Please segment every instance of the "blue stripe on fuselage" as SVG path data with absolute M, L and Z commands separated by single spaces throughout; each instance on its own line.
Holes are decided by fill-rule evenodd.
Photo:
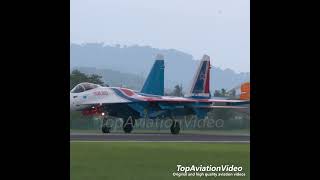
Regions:
M 148 97 L 157 97 L 161 98 L 162 96 L 157 95 L 147 94 L 139 92 L 137 94 Z

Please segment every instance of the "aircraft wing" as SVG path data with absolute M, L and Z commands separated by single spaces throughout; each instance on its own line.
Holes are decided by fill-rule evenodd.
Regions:
M 162 97 L 142 97 L 143 101 L 154 102 L 169 102 L 182 103 L 186 102 L 195 103 L 199 102 L 210 103 L 241 103 L 248 104 L 251 102 L 248 100 L 239 100 L 221 99 L 198 99 L 192 98 L 176 97 L 164 96 Z
M 190 103 L 197 102 L 197 100 L 189 98 L 177 97 L 164 96 L 160 97 L 142 97 L 140 98 L 144 101 L 151 102 L 166 102 L 171 103 L 169 102 L 178 103 Z
M 171 103 L 177 105 L 179 104 L 184 105 L 184 104 L 189 106 L 190 107 L 198 109 L 238 109 L 236 110 L 242 111 L 242 110 L 246 111 L 251 108 L 249 107 L 250 101 L 248 100 L 240 100 L 220 99 L 197 99 L 193 98 L 173 97 L 166 97 L 164 96 L 160 98 L 156 97 L 157 98 L 148 98 L 144 99 L 145 101 L 150 102 L 162 104 L 163 103 L 167 103 L 165 104 Z
M 192 107 L 197 108 L 212 109 L 246 109 L 249 107 L 243 106 L 194 106 Z

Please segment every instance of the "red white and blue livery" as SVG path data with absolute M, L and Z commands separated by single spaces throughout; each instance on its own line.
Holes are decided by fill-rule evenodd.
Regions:
M 141 91 L 139 92 L 131 89 L 119 87 L 105 87 L 95 84 L 83 82 L 77 85 L 70 91 L 70 109 L 76 111 L 81 111 L 85 115 L 99 114 L 123 118 L 123 129 L 126 133 L 130 133 L 132 130 L 134 125 L 135 119 L 147 117 L 150 119 L 161 118 L 171 118 L 173 121 L 171 128 L 171 134 L 178 134 L 180 130 L 179 123 L 173 119 L 173 117 L 189 115 L 196 115 L 199 119 L 204 118 L 211 109 L 218 108 L 247 109 L 250 102 L 250 99 L 237 99 L 233 100 L 227 99 L 217 99 L 211 98 L 210 89 L 210 56 L 204 55 L 197 70 L 192 83 L 189 94 L 185 97 L 181 97 L 163 96 L 164 72 L 164 63 L 163 56 L 158 55 L 154 64 Z M 104 124 L 102 127 L 102 131 L 107 134 L 111 129 Z M 128 120 L 133 121 L 128 123 Z

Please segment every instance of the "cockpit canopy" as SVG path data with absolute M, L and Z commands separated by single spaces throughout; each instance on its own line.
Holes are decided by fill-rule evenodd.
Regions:
M 75 86 L 71 91 L 71 93 L 79 93 L 93 89 L 100 87 L 102 86 L 96 84 L 90 83 L 84 82 L 86 83 L 81 83 Z

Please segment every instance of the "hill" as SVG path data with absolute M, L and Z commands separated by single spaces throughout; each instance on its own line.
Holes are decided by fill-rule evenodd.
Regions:
M 86 73 L 95 73 L 103 76 L 104 81 L 108 84 L 113 85 L 122 85 L 139 90 L 141 87 L 146 76 L 147 76 L 152 65 L 156 54 L 160 53 L 165 56 L 165 85 L 166 89 L 173 89 L 174 85 L 181 84 L 186 91 L 189 87 L 199 61 L 195 60 L 192 55 L 173 49 L 159 49 L 148 46 L 140 46 L 136 45 L 132 46 L 119 46 L 121 45 L 111 46 L 105 45 L 101 43 L 88 43 L 86 44 L 70 44 L 70 61 L 71 69 L 77 68 Z M 250 72 L 237 73 L 230 69 L 223 69 L 214 66 L 214 60 L 212 60 L 213 66 L 211 72 L 210 82 L 211 84 L 211 91 L 223 88 L 230 89 L 243 82 L 250 80 Z

